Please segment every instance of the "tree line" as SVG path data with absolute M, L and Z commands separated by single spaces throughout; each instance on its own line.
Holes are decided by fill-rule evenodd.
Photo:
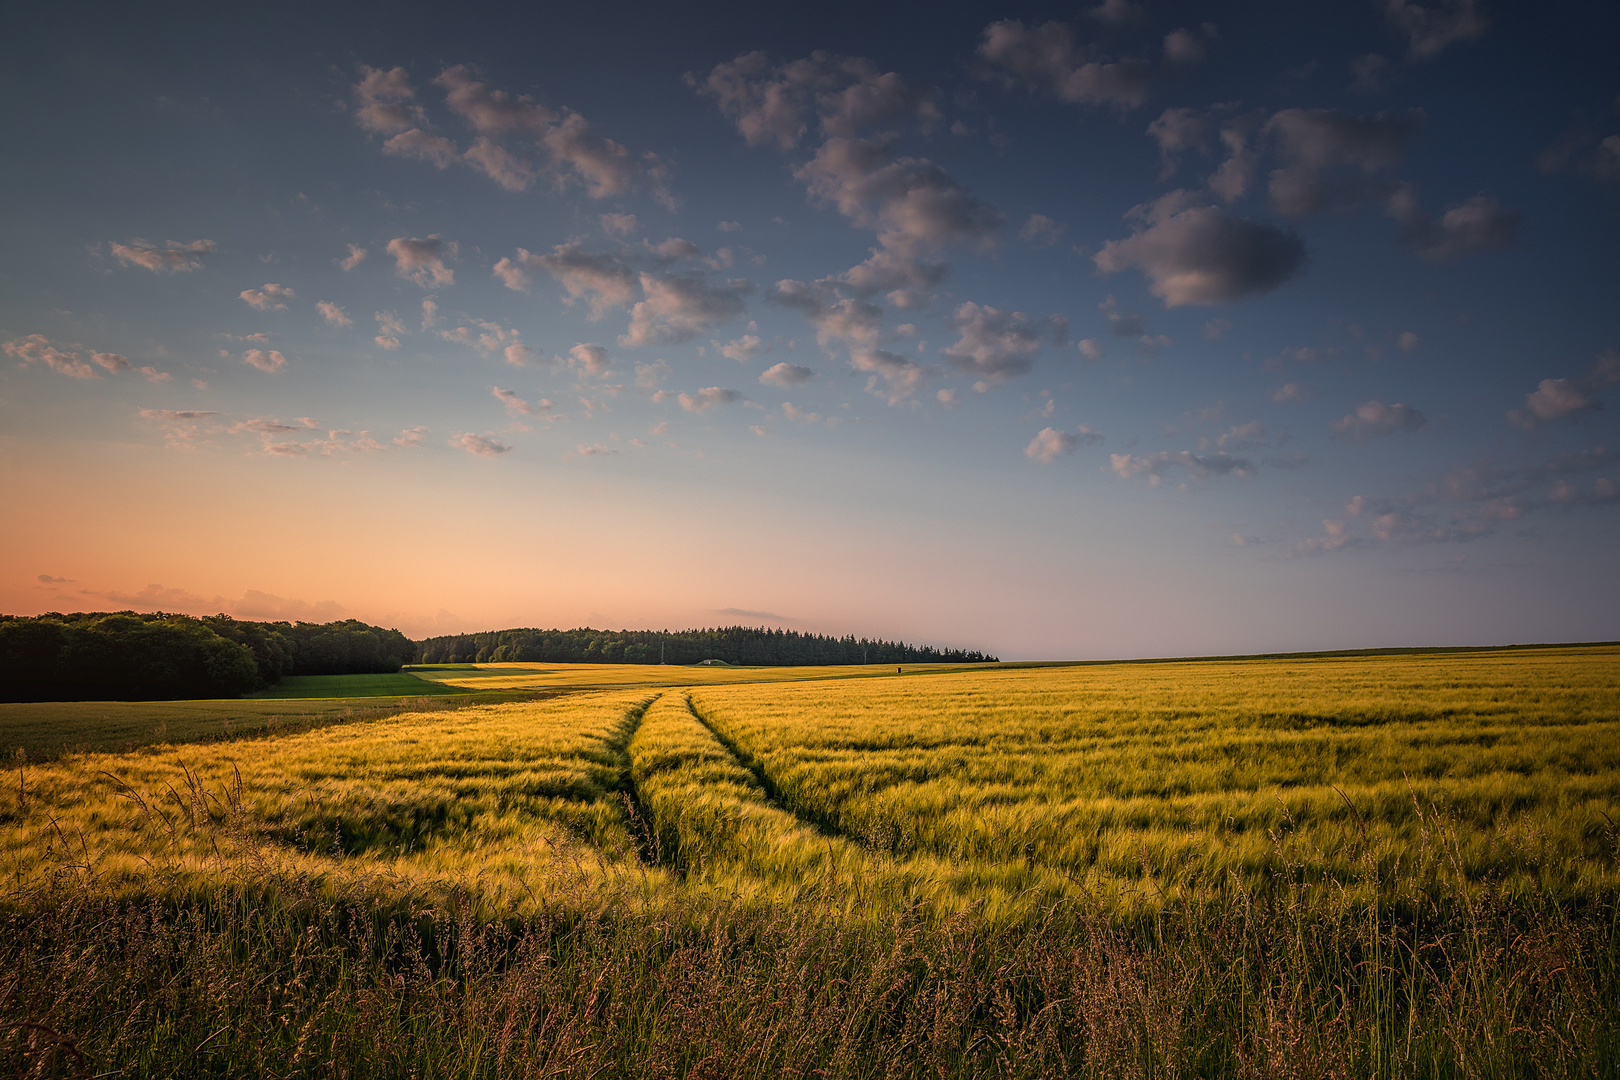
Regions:
M 221 614 L 202 618 L 178 614 L 125 612 L 53 613 L 30 617 L 0 615 L 0 701 L 123 700 L 234 697 L 270 686 L 286 675 L 394 673 L 415 657 L 416 645 L 398 631 L 351 620 L 324 623 L 244 621 Z
M 652 664 L 693 664 L 712 659 L 735 665 L 762 666 L 993 662 L 998 658 L 975 650 L 945 649 L 850 636 L 836 637 L 763 627 L 734 626 L 676 631 L 599 630 L 588 628 L 566 630 L 523 628 L 427 638 L 417 644 L 416 663 L 472 663 L 528 661 Z

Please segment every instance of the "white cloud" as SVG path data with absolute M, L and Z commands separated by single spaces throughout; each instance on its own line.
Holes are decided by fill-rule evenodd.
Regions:
M 1075 46 L 1072 28 L 1055 20 L 1033 28 L 1015 19 L 991 23 L 983 32 L 978 54 L 983 60 L 1006 73 L 1007 81 L 1034 91 L 1046 92 L 1062 101 L 1078 104 L 1104 104 L 1127 108 L 1142 104 L 1146 99 L 1152 70 L 1145 62 L 1134 60 L 1111 61 L 1095 56 L 1094 51 Z
M 457 242 L 443 240 L 435 234 L 425 238 L 395 238 L 388 243 L 387 250 L 396 260 L 396 274 L 425 288 L 448 286 L 454 283 L 453 271 L 445 265 L 445 258 L 455 258 L 459 252 Z
M 1419 257 L 1434 263 L 1447 263 L 1477 252 L 1508 246 L 1516 237 L 1520 219 L 1518 212 L 1503 207 L 1496 198 L 1481 194 L 1447 208 L 1438 219 L 1431 219 L 1418 203 L 1415 188 L 1403 183 L 1388 200 L 1387 212 L 1400 226 L 1399 242 L 1411 247 Z
M 417 426 L 410 428 L 402 429 L 399 435 L 392 439 L 394 443 L 402 448 L 417 448 L 424 445 L 426 437 L 429 433 L 429 429 L 425 426 Z
M 361 246 L 353 244 L 347 244 L 349 254 L 337 264 L 345 271 L 352 271 L 364 261 L 368 254 L 367 249 Z
M 741 223 L 727 220 L 719 222 L 716 227 L 719 231 L 727 233 L 736 232 L 742 229 Z
M 1273 392 L 1271 399 L 1275 404 L 1300 403 L 1310 399 L 1313 395 L 1313 391 L 1308 385 L 1298 382 L 1288 382 Z
M 1268 193 L 1271 204 L 1278 212 L 1295 216 L 1358 203 L 1387 193 L 1387 185 L 1368 179 L 1400 163 L 1406 158 L 1407 144 L 1420 125 L 1421 113 L 1399 115 L 1388 113 L 1359 117 L 1339 110 L 1291 108 L 1275 113 L 1262 129 L 1274 142 L 1283 166 L 1270 173 Z M 1351 178 L 1335 184 L 1329 176 L 1351 170 Z
M 92 352 L 91 358 L 94 363 L 111 373 L 116 374 L 125 370 L 129 370 L 132 366 L 128 359 L 120 354 L 107 352 Z
M 80 379 L 92 379 L 98 377 L 93 367 L 76 352 L 54 346 L 45 335 L 33 334 L 19 341 L 8 342 L 1 346 L 6 354 L 15 357 L 25 367 L 35 363 L 42 363 L 57 373 Z
M 1426 6 L 1405 0 L 1385 0 L 1384 6 L 1389 20 L 1409 38 L 1411 56 L 1415 59 L 1425 59 L 1435 55 L 1454 42 L 1475 39 L 1482 35 L 1488 24 L 1478 9 L 1477 0 L 1439 0 Z
M 386 134 L 425 124 L 426 118 L 419 104 L 415 103 L 415 93 L 409 82 L 408 72 L 402 67 L 395 67 L 386 71 L 361 65 L 362 80 L 353 87 L 356 120 L 365 129 L 380 134 Z
M 670 237 L 655 246 L 645 240 L 643 244 L 657 262 L 666 264 L 690 258 L 701 256 L 702 251 L 695 243 L 680 237 Z
M 1141 20 L 1146 14 L 1146 10 L 1142 5 L 1126 0 L 1106 0 L 1101 4 L 1091 8 L 1086 12 L 1090 18 L 1116 28 Z
M 1203 60 L 1206 54 L 1206 46 L 1204 40 L 1197 34 L 1185 28 L 1181 28 L 1172 31 L 1165 36 L 1163 44 L 1166 61 L 1173 64 L 1190 64 Z
M 1333 430 L 1345 435 L 1358 442 L 1367 438 L 1388 435 L 1398 431 L 1417 431 L 1426 426 L 1427 420 L 1423 413 L 1407 405 L 1399 403 L 1389 405 L 1377 400 L 1370 400 L 1357 406 L 1355 410 L 1330 425 Z
M 741 362 L 751 360 L 758 352 L 761 346 L 761 340 L 757 335 L 746 334 L 738 339 L 728 342 L 723 345 L 715 344 L 723 356 Z
M 1148 333 L 1145 321 L 1139 314 L 1120 311 L 1115 297 L 1111 294 L 1098 304 L 1098 308 L 1107 318 L 1111 334 L 1116 337 L 1139 338 Z
M 598 376 L 608 372 L 611 364 L 606 348 L 598 344 L 579 343 L 569 349 L 568 360 L 571 366 L 583 374 Z
M 923 367 L 908 359 L 886 350 L 875 348 L 853 348 L 850 353 L 852 367 L 869 375 L 866 392 L 885 397 L 891 406 L 906 398 L 920 387 L 927 374 Z M 878 383 L 880 379 L 883 385 L 880 390 Z
M 1044 214 L 1031 214 L 1019 231 L 1019 236 L 1026 241 L 1039 246 L 1050 246 L 1056 243 L 1060 235 L 1066 230 L 1067 226 Z
M 1106 354 L 1104 347 L 1093 339 L 1081 339 L 1077 344 L 1078 351 L 1084 359 L 1094 362 L 1103 358 Z
M 941 261 L 927 261 L 915 255 L 887 248 L 873 248 L 868 258 L 833 278 L 824 280 L 821 284 L 838 284 L 862 298 L 886 292 L 888 301 L 896 307 L 905 310 L 925 307 L 934 300 L 933 289 L 949 275 L 950 265 Z
M 343 327 L 351 325 L 352 320 L 341 306 L 336 303 L 327 301 L 317 301 L 316 306 L 323 318 L 329 325 Z
M 1229 474 L 1246 477 L 1252 473 L 1252 464 L 1248 459 L 1236 457 L 1224 453 L 1206 454 L 1195 454 L 1189 451 L 1161 451 L 1144 455 L 1111 454 L 1109 468 L 1123 480 L 1146 475 L 1150 486 L 1159 486 L 1165 476 L 1173 470 L 1182 470 L 1190 479 L 1204 479 L 1212 476 Z
M 430 298 L 424 298 L 421 303 L 421 328 L 424 332 L 434 326 L 437 320 L 438 303 Z
M 758 381 L 763 384 L 787 387 L 804 384 L 814 377 L 815 372 L 807 367 L 784 362 L 778 363 L 767 369 L 759 376 Z
M 670 365 L 661 358 L 650 363 L 637 361 L 634 365 L 635 377 L 635 384 L 642 389 L 655 389 L 670 372 Z
M 907 257 L 960 242 L 981 251 L 994 247 L 1004 219 L 995 207 L 971 194 L 942 168 L 927 159 L 893 156 L 889 140 L 829 138 L 809 161 L 795 170 L 795 176 L 806 183 L 813 199 L 831 204 L 858 226 L 876 230 L 881 245 Z
M 1033 357 L 1039 352 L 1042 342 L 1048 335 L 1061 342 L 1067 324 L 1055 316 L 1039 320 L 1020 312 L 1010 312 L 965 301 L 953 314 L 953 324 L 959 335 L 958 340 L 943 351 L 959 369 L 994 380 L 1027 373 L 1033 367 Z
M 629 328 L 619 339 L 620 345 L 636 347 L 687 341 L 702 334 L 711 327 L 742 314 L 744 307 L 742 296 L 753 288 L 748 281 L 735 280 L 720 286 L 710 285 L 698 274 L 673 274 L 661 277 L 642 272 L 638 277 L 645 298 L 632 307 Z
M 239 294 L 239 298 L 258 311 L 285 311 L 287 307 L 285 301 L 296 297 L 292 288 L 268 282 L 260 289 L 246 289 Z
M 136 370 L 150 383 L 158 383 L 171 381 L 173 377 L 169 373 L 158 371 L 155 367 L 149 366 L 143 366 Z
M 1050 463 L 1060 456 L 1072 452 L 1077 446 L 1099 442 L 1103 436 L 1088 426 L 1082 424 L 1073 434 L 1048 427 L 1039 431 L 1025 449 L 1025 456 L 1042 463 Z
M 734 403 L 743 400 L 743 396 L 737 391 L 716 386 L 701 389 L 695 394 L 682 393 L 678 395 L 678 401 L 682 408 L 690 412 L 703 412 L 715 406 Z
M 168 241 L 162 249 L 142 239 L 133 239 L 127 245 L 114 242 L 110 244 L 111 253 L 121 262 L 157 273 L 188 272 L 202 268 L 202 256 L 217 250 L 213 240 L 198 240 L 187 243 Z
M 1620 383 L 1620 352 L 1609 350 L 1602 354 L 1592 368 L 1577 378 L 1542 379 L 1537 389 L 1526 396 L 1524 409 L 1507 412 L 1508 419 L 1516 425 L 1531 430 L 1543 424 L 1563 419 L 1583 412 L 1601 409 L 1603 405 L 1596 396 L 1598 391 Z
M 526 292 L 532 280 L 521 264 L 509 257 L 502 257 L 493 267 L 492 276 L 500 278 L 506 287 L 514 291 Z M 530 254 L 520 247 L 518 251 L 520 259 Z
M 503 354 L 506 362 L 513 366 L 525 366 L 539 361 L 542 357 L 527 346 L 520 342 L 514 342 L 505 346 Z
M 462 155 L 455 142 L 448 138 L 414 128 L 389 137 L 382 145 L 383 153 L 427 162 L 442 170 L 457 161 Z
M 492 387 L 492 395 L 504 404 L 508 412 L 514 414 L 532 415 L 536 409 L 514 391 L 497 387 Z
M 1124 239 L 1107 241 L 1093 259 L 1104 275 L 1136 267 L 1149 276 L 1151 292 L 1163 300 L 1166 307 L 1233 302 L 1248 295 L 1270 291 L 1297 274 L 1305 265 L 1304 243 L 1296 236 L 1265 224 L 1240 218 L 1218 207 L 1198 206 L 1178 210 L 1171 196 L 1145 211 L 1149 226 Z
M 458 435 L 450 440 L 449 445 L 476 456 L 496 457 L 509 452 L 514 448 L 492 437 L 466 432 Z
M 636 215 L 629 213 L 606 213 L 599 216 L 599 223 L 604 233 L 612 236 L 627 237 L 635 231 L 638 223 Z
M 882 73 L 872 61 L 864 58 L 839 56 L 819 51 L 806 58 L 776 66 L 763 52 L 746 53 L 715 67 L 698 87 L 699 92 L 714 99 L 722 114 L 733 121 L 749 145 L 774 144 L 782 149 L 796 148 L 807 133 L 810 116 L 813 112 L 823 136 L 847 136 L 865 128 L 913 118 L 926 132 L 941 117 L 932 93 L 914 87 L 894 72 Z
M 455 65 L 444 71 L 433 81 L 446 91 L 448 107 L 480 135 L 497 135 L 519 133 L 531 135 L 543 134 L 557 118 L 557 113 L 527 96 L 514 97 L 502 90 L 493 90 L 475 77 L 474 69 L 467 65 Z
M 243 362 L 264 372 L 270 373 L 278 371 L 285 367 L 287 362 L 285 357 L 280 351 L 270 350 L 251 349 L 244 352 L 242 358 Z
M 544 271 L 562 284 L 567 294 L 566 303 L 584 299 L 589 303 L 591 320 L 601 319 L 609 310 L 630 305 L 635 295 L 637 275 L 614 255 L 588 252 L 581 241 L 570 241 L 556 246 L 551 254 L 535 255 L 522 248 L 517 249 L 516 260 L 503 259 L 495 271 L 507 279 L 507 286 L 518 290 L 527 285 L 527 276 L 521 271 Z M 520 276 L 508 277 L 516 269 Z

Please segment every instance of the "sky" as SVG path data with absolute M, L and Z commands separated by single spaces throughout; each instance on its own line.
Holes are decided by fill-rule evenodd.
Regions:
M 1620 75 L 1614 5 L 1375 0 L 1324 4 L 1109 1 L 1083 4 L 222 5 L 40 5 L 11 17 L 0 138 L 0 611 L 157 610 L 310 620 L 356 617 L 421 636 L 507 627 L 679 628 L 743 623 L 981 649 L 1011 660 L 1620 639 Z

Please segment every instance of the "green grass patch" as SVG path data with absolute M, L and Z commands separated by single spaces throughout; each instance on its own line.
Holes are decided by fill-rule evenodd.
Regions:
M 464 694 L 465 690 L 430 681 L 404 671 L 391 674 L 372 674 L 287 676 L 271 688 L 251 696 L 256 699 L 360 698 Z

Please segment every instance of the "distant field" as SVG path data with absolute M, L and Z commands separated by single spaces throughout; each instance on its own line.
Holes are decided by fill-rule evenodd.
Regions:
M 604 689 L 628 686 L 665 687 L 743 683 L 846 679 L 896 675 L 897 669 L 913 675 L 943 671 L 957 671 L 998 665 L 850 665 L 771 667 L 648 665 L 626 664 L 548 664 L 519 662 L 470 665 L 417 665 L 406 669 L 410 674 L 448 686 L 470 689 Z
M 422 696 L 410 712 L 388 697 L 50 707 L 87 731 L 146 725 L 213 725 L 211 741 L 15 764 L 0 794 L 0 988 L 0 1017 L 71 1037 L 103 1073 L 191 1075 L 200 1059 L 267 1074 L 520 1076 L 1611 1076 L 1620 1068 L 1620 650 L 1620 646 L 957 669 L 775 669 L 513 664 L 420 671 L 459 696 Z M 311 725 L 349 708 L 351 722 L 276 735 L 263 710 L 310 709 Z M 25 1074 L 21 1038 L 0 1025 L 0 1061 Z M 475 705 L 471 685 L 551 697 Z M 256 717 L 253 740 L 220 739 L 227 718 Z

